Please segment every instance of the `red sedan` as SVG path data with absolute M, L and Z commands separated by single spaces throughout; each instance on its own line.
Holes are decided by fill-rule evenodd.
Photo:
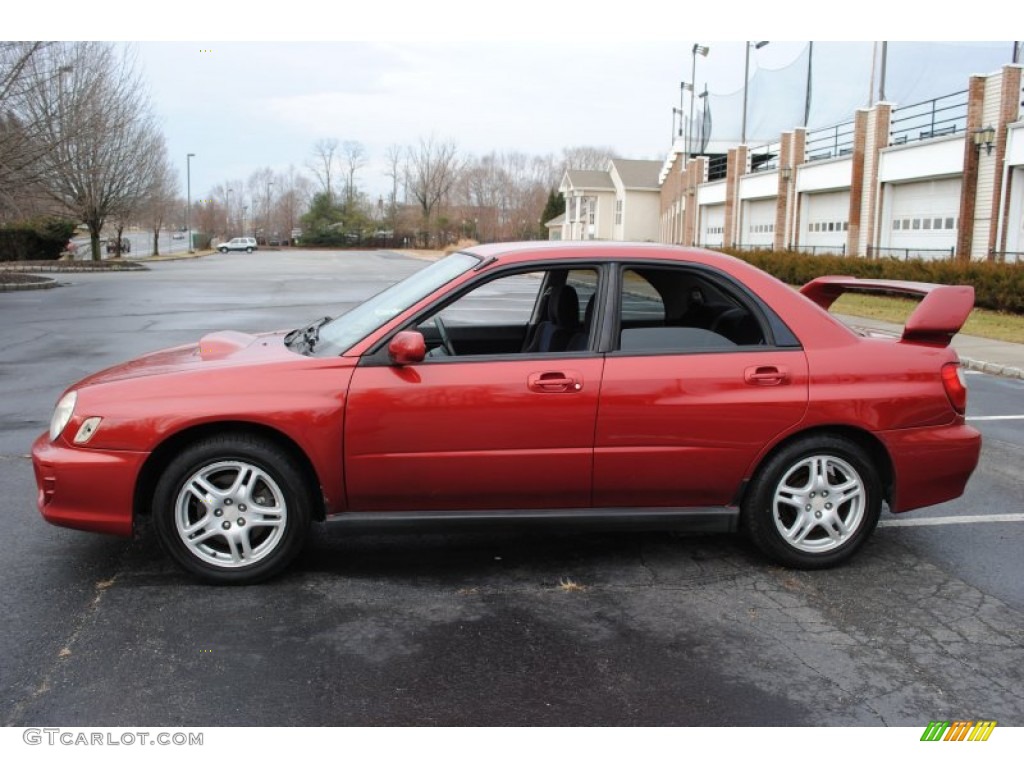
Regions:
M 130 536 L 141 518 L 151 516 L 164 549 L 183 567 L 211 583 L 252 583 L 279 572 L 300 552 L 311 520 L 332 519 L 354 525 L 427 525 L 455 520 L 608 523 L 723 531 L 744 530 L 770 558 L 787 566 L 813 568 L 838 565 L 863 545 L 876 525 L 883 501 L 897 513 L 959 497 L 980 457 L 980 434 L 965 424 L 966 388 L 950 341 L 974 305 L 972 288 L 823 277 L 796 291 L 742 261 L 709 251 L 648 244 L 543 243 L 479 246 L 438 261 L 335 319 L 325 318 L 293 331 L 256 335 L 224 331 L 102 371 L 74 385 L 60 398 L 49 429 L 32 447 L 40 511 L 53 524 Z M 825 311 L 847 289 L 923 295 L 899 339 L 857 334 Z

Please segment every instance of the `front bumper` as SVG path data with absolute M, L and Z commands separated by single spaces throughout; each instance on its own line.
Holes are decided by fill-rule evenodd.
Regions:
M 133 499 L 136 480 L 148 453 L 72 448 L 60 441 L 52 443 L 45 432 L 33 444 L 32 457 L 38 493 L 37 500 L 38 508 L 46 521 L 54 525 L 131 537 L 133 529 Z
M 895 479 L 891 508 L 892 512 L 904 512 L 952 500 L 962 495 L 969 479 L 978 464 L 981 448 L 981 435 L 977 430 L 963 424 L 948 426 L 883 432 L 879 435 L 885 444 L 893 461 Z

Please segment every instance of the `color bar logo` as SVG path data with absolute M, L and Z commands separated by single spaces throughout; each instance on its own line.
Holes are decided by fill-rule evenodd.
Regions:
M 922 734 L 920 741 L 987 741 L 998 721 L 980 720 L 982 721 L 931 721 Z

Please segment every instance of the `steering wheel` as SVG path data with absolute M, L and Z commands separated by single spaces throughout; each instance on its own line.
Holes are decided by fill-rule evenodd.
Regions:
M 454 348 L 449 333 L 439 313 L 433 319 L 441 339 L 442 345 L 447 353 L 449 355 L 454 356 L 455 354 Z

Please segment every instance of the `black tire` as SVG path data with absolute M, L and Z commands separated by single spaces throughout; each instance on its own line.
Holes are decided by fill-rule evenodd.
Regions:
M 246 252 L 250 254 L 253 252 L 253 248 L 251 247 L 247 247 L 246 250 Z
M 163 548 L 182 567 L 206 582 L 216 584 L 253 584 L 278 574 L 299 554 L 306 540 L 312 511 L 311 491 L 296 460 L 272 441 L 253 435 L 227 435 L 204 439 L 187 447 L 167 465 L 154 491 L 153 521 Z
M 744 528 L 757 547 L 771 559 L 786 566 L 804 569 L 828 568 L 845 562 L 867 541 L 877 524 L 881 508 L 882 492 L 878 473 L 866 451 L 849 439 L 834 435 L 818 435 L 799 439 L 770 456 L 759 469 L 749 489 L 742 511 Z
M 218 250 L 222 253 L 227 253 L 228 251 L 229 250 L 225 247 L 220 247 Z

